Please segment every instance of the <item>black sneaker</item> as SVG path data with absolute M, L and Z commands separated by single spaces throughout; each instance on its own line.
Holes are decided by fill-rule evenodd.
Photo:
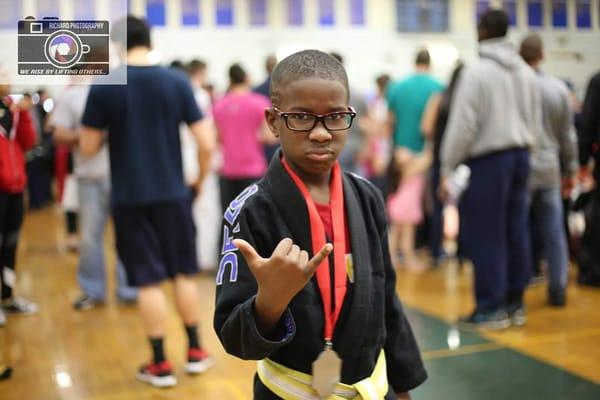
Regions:
M 104 304 L 103 300 L 97 299 L 92 298 L 86 295 L 82 295 L 80 298 L 73 303 L 73 308 L 78 311 L 86 311 L 103 305 Z
M 507 307 L 508 313 L 510 320 L 511 325 L 517 327 L 521 327 L 525 325 L 527 321 L 527 317 L 526 310 L 525 306 L 521 304 L 522 305 L 511 306 L 513 307 Z
M 529 286 L 538 286 L 546 284 L 547 280 L 546 276 L 545 276 L 541 273 L 534 275 L 530 278 L 529 282 Z
M 6 380 L 10 378 L 12 374 L 12 368 L 6 365 L 2 364 L 0 364 L 0 380 Z
M 497 310 L 488 312 L 478 311 L 473 312 L 470 316 L 465 317 L 459 320 L 458 325 L 459 328 L 470 330 L 477 329 L 502 330 L 510 327 L 510 320 L 506 311 L 502 310 Z
M 21 298 L 13 298 L 2 303 L 3 310 L 7 313 L 26 315 L 33 315 L 39 313 L 39 308 L 37 304 L 28 300 Z
M 564 290 L 556 290 L 558 291 L 553 291 L 549 292 L 548 301 L 548 302 L 551 306 L 558 307 L 564 307 L 566 304 L 566 294 Z
M 137 297 L 129 298 L 122 297 L 118 297 L 117 299 L 117 303 L 121 306 L 128 307 L 133 307 L 137 305 L 138 301 L 137 302 Z

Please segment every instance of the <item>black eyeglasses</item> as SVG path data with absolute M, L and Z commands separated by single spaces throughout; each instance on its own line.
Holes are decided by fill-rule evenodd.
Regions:
M 287 128 L 293 131 L 304 132 L 311 131 L 316 125 L 318 121 L 322 121 L 326 129 L 330 131 L 337 131 L 346 130 L 350 128 L 354 119 L 357 116 L 355 110 L 351 107 L 349 107 L 349 111 L 338 111 L 320 115 L 306 112 L 282 112 L 273 106 L 274 111 L 285 120 Z

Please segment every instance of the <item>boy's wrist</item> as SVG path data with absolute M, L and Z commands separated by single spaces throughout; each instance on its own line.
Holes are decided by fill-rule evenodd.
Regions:
M 287 304 L 280 304 L 280 302 L 274 301 L 259 290 L 254 301 L 254 309 L 257 326 L 261 334 L 265 337 L 269 337 L 271 334 L 287 308 Z
M 270 296 L 259 289 L 256 296 L 255 301 L 255 307 L 259 309 L 260 312 L 265 314 L 265 316 L 280 316 L 284 313 L 288 306 L 288 303 L 283 303 L 278 299 L 274 299 L 273 296 Z

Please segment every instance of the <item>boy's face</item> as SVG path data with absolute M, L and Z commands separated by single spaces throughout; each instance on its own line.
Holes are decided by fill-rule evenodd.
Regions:
M 317 122 L 314 128 L 309 131 L 292 131 L 287 127 L 285 119 L 270 108 L 266 113 L 266 118 L 270 129 L 279 140 L 286 160 L 302 172 L 308 174 L 321 174 L 329 172 L 344 147 L 348 130 L 334 131 L 327 130 L 321 121 Z M 292 82 L 282 88 L 279 104 L 273 105 L 281 112 L 303 112 L 322 115 L 338 111 L 349 111 L 348 94 L 343 84 L 337 81 L 314 78 L 307 78 Z

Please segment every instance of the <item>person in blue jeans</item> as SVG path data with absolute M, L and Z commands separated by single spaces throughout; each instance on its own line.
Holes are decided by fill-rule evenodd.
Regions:
M 79 250 L 80 254 L 78 269 L 78 282 L 83 294 L 73 304 L 73 308 L 79 311 L 88 310 L 103 304 L 105 300 L 106 284 L 106 267 L 104 251 L 104 230 L 110 215 L 110 173 L 107 147 L 105 145 L 98 154 L 88 159 L 84 158 L 76 151 L 74 156 L 75 168 L 74 172 L 77 176 L 79 203 L 79 220 L 81 241 Z M 52 115 L 51 120 L 54 127 L 54 135 L 57 142 L 72 146 L 76 150 L 79 140 L 81 124 L 81 118 L 89 90 L 88 86 L 82 81 L 74 81 L 62 94 Z M 136 302 L 137 290 L 128 284 L 124 268 L 121 262 L 117 260 L 116 270 L 117 282 L 117 298 L 121 304 L 131 304 Z
M 528 224 L 528 180 L 530 168 L 529 149 L 533 147 L 542 125 L 540 95 L 535 73 L 522 59 L 506 37 L 509 19 L 503 10 L 489 10 L 481 16 L 478 27 L 479 60 L 465 67 L 460 78 L 442 145 L 441 157 L 442 177 L 440 192 L 443 196 L 448 194 L 448 179 L 459 164 L 464 163 L 472 169 L 470 183 L 459 204 L 461 241 L 465 255 L 474 265 L 476 307 L 471 314 L 461 319 L 459 325 L 466 328 L 504 329 L 512 325 L 524 325 L 526 318 L 523 296 L 529 280 L 531 265 L 531 253 Z
M 561 193 L 568 197 L 573 186 L 578 167 L 577 141 L 574 129 L 568 89 L 561 80 L 546 75 L 539 69 L 543 58 L 543 44 L 539 34 L 530 34 L 521 42 L 520 53 L 524 60 L 536 71 L 542 102 L 543 129 L 532 157 L 532 173 L 530 179 L 530 186 L 532 190 L 530 213 L 530 224 L 532 243 L 533 262 L 538 263 L 543 259 L 547 260 L 549 278 L 548 299 L 549 304 L 555 306 L 564 306 L 566 302 L 567 275 L 569 258 L 566 234 L 563 225 L 564 214 Z

